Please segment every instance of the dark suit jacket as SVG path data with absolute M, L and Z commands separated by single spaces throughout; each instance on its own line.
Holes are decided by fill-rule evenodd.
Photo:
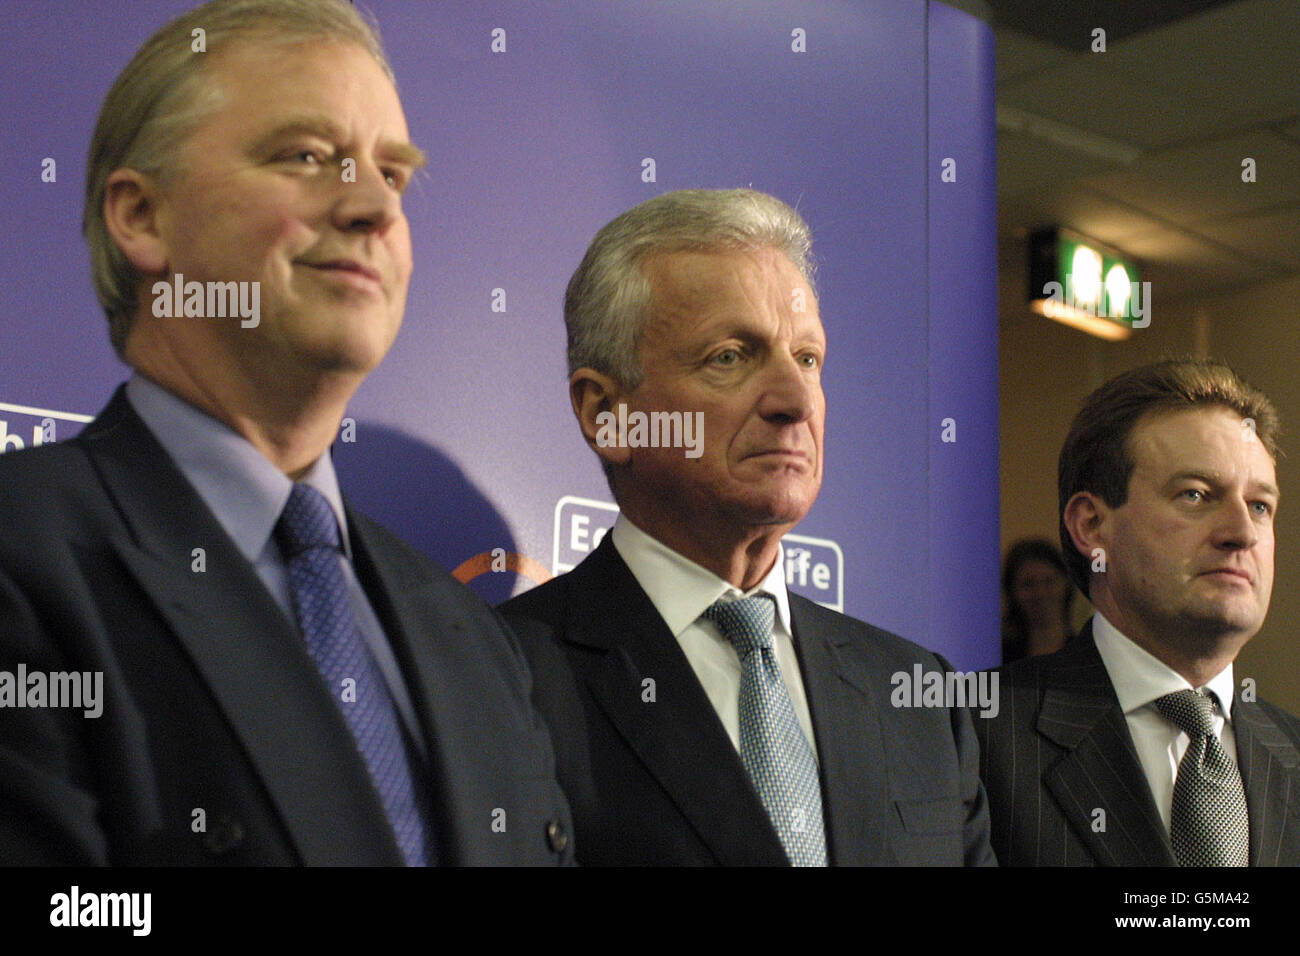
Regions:
M 1154 801 L 1116 695 L 1094 641 L 1090 622 L 1077 638 L 1056 654 L 1019 660 L 1001 672 L 1001 706 L 996 718 L 973 720 L 981 742 L 982 774 L 988 792 L 994 848 L 1002 865 L 1037 866 L 1176 866 L 1171 843 Z M 1232 719 L 1250 819 L 1250 863 L 1256 866 L 1300 865 L 1300 720 L 1262 701 L 1243 702 L 1239 689 L 1233 704 Z
M 119 391 L 103 413 L 72 441 L 0 456 L 0 671 L 102 671 L 104 711 L 97 720 L 66 708 L 0 710 L 0 864 L 401 864 L 400 855 L 356 745 L 295 626 Z M 349 511 L 355 569 L 398 656 L 430 754 L 428 772 L 435 805 L 431 827 L 438 860 L 445 864 L 554 863 L 571 856 L 569 809 L 556 781 L 549 736 L 529 702 L 530 678 L 518 646 L 500 618 L 469 591 L 381 527 Z M 194 548 L 206 549 L 206 570 L 194 571 Z
M 534 671 L 536 700 L 555 738 L 561 781 L 573 807 L 580 864 L 787 865 L 787 857 L 729 737 L 677 642 L 607 536 L 597 550 L 572 571 L 507 602 L 501 609 L 520 638 Z M 890 706 L 891 673 L 910 670 L 916 661 L 934 671 L 946 665 L 932 653 L 887 633 L 791 594 L 792 623 L 819 756 L 829 859 L 834 864 L 991 864 L 985 798 L 976 774 L 977 756 L 968 716 L 962 709 L 898 709 Z

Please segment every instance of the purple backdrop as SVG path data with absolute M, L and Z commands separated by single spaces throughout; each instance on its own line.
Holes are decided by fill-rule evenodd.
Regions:
M 353 400 L 356 442 L 336 445 L 336 458 L 349 498 L 452 569 L 470 561 L 462 575 L 493 601 L 528 584 L 513 573 L 491 573 L 486 555 L 498 548 L 549 572 L 576 562 L 611 520 L 603 477 L 571 418 L 565 384 L 561 291 L 596 228 L 639 200 L 675 188 L 754 186 L 795 204 L 813 227 L 823 316 L 829 336 L 827 470 L 822 496 L 789 546 L 794 589 L 942 651 L 961 669 L 997 662 L 998 597 L 993 38 L 988 26 L 939 2 L 914 1 L 705 4 L 693 2 L 431 3 L 420 0 L 372 0 L 399 82 L 413 137 L 432 157 L 428 172 L 407 195 L 417 263 L 404 326 L 393 352 Z M 85 154 L 96 111 L 113 78 L 150 31 L 191 4 L 182 0 L 140 0 L 107 21 L 85 0 L 14 5 L 0 41 L 6 131 L 0 142 L 0 218 L 13 243 L 0 282 L 0 441 L 15 449 L 48 419 L 62 439 L 81 426 L 54 413 L 94 414 L 125 373 L 110 351 L 79 233 Z M 44 158 L 56 160 L 57 181 L 41 182 Z M 956 160 L 956 182 L 940 177 L 946 158 Z M 493 289 L 505 290 L 505 312 L 493 311 Z M 645 158 L 655 160 L 655 182 L 642 179 Z M 504 31 L 505 53 L 490 50 L 497 29 Z

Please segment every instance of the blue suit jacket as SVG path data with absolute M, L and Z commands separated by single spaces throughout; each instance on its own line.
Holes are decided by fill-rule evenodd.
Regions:
M 562 784 L 573 806 L 579 863 L 603 865 L 788 865 L 787 857 L 732 743 L 682 650 L 608 537 L 574 570 L 507 602 L 501 609 L 521 639 L 535 676 L 535 697 L 555 738 Z M 930 670 L 947 669 L 942 659 L 900 638 L 791 594 L 790 601 L 795 643 L 816 737 L 830 862 L 834 864 L 993 864 L 984 794 L 977 776 L 977 750 L 965 709 L 904 709 L 890 706 L 891 675 L 919 664 Z M 654 701 L 647 700 L 645 679 L 654 680 Z
M 0 671 L 102 671 L 104 711 L 96 720 L 68 708 L 0 710 L 0 864 L 400 864 L 401 857 L 354 740 L 296 629 L 119 390 L 104 412 L 73 440 L 0 457 Z M 435 802 L 432 829 L 438 860 L 446 865 L 567 862 L 571 854 L 569 809 L 555 778 L 553 754 L 545 728 L 529 701 L 530 677 L 518 645 L 498 616 L 469 591 L 380 526 L 348 511 L 356 572 L 394 648 L 430 752 L 425 770 Z M 194 548 L 205 549 L 205 570 L 194 570 Z

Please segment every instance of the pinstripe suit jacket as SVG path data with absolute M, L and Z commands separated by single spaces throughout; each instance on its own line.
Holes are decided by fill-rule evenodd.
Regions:
M 973 717 L 981 748 L 981 770 L 988 796 L 994 850 L 1003 866 L 1175 866 L 1169 835 L 1160 817 L 1129 732 L 1127 722 L 1087 624 L 1078 637 L 1057 654 L 1018 661 L 1002 671 L 999 713 L 993 718 Z M 1250 862 L 1252 866 L 1300 865 L 1300 719 L 1262 701 L 1243 701 L 1239 689 L 1231 712 L 1250 819 Z

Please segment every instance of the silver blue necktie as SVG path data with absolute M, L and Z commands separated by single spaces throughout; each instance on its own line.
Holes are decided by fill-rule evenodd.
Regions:
M 775 656 L 772 636 L 775 602 L 769 594 L 729 601 L 717 601 L 703 615 L 713 621 L 738 651 L 742 670 L 739 704 L 741 759 L 793 866 L 827 866 L 827 861 L 821 792 L 816 758 L 798 722 Z

